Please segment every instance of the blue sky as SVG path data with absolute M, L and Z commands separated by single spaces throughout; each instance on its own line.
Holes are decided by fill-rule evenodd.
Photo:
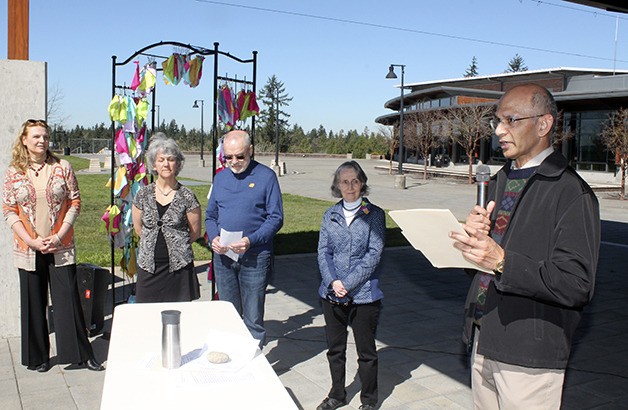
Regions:
M 614 64 L 616 14 L 556 0 L 422 0 L 375 1 L 371 0 L 320 1 L 284 0 L 228 0 L 217 2 L 203 0 L 151 1 L 110 0 L 106 1 L 30 0 L 30 60 L 48 62 L 49 89 L 58 88 L 63 96 L 60 109 L 66 127 L 109 122 L 107 108 L 111 95 L 111 55 L 122 61 L 144 46 L 161 41 L 176 41 L 209 48 L 219 41 L 221 50 L 242 58 L 251 58 L 253 49 L 258 51 L 258 90 L 275 73 L 293 99 L 287 110 L 291 115 L 290 124 L 298 123 L 307 131 L 322 125 L 329 130 L 377 129 L 375 118 L 388 112 L 383 106 L 386 101 L 399 96 L 399 80 L 385 80 L 389 64 L 406 64 L 405 83 L 411 83 L 461 77 L 475 55 L 478 61 L 480 76 L 504 72 L 509 60 L 517 53 L 523 57 L 529 69 L 561 67 L 628 69 L 628 15 L 619 14 L 618 47 Z M 189 128 L 200 128 L 200 112 L 191 107 L 195 99 L 205 99 L 205 131 L 211 127 L 212 59 L 207 59 L 200 85 L 195 90 L 181 84 L 175 87 L 164 85 L 159 74 L 157 96 L 162 121 L 173 119 Z M 252 75 L 251 65 L 235 64 L 220 58 L 220 74 L 250 79 Z M 0 58 L 7 58 L 7 0 L 0 0 Z M 118 69 L 119 82 L 132 82 L 132 67 L 130 63 L 128 70 Z M 174 50 L 164 47 L 158 53 L 169 56 Z

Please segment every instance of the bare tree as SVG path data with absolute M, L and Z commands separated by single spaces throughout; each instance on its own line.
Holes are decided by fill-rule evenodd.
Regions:
M 394 153 L 397 149 L 399 145 L 398 132 L 398 124 L 390 127 L 379 126 L 379 132 L 387 139 L 388 143 L 388 147 L 390 155 L 389 156 L 389 175 L 392 175 L 393 165 L 392 167 Z M 404 124 L 404 129 L 406 128 Z
M 574 137 L 574 133 L 568 128 L 564 126 L 563 121 L 563 109 L 558 114 L 557 118 L 555 119 L 556 127 L 556 131 L 553 137 L 552 142 L 553 146 L 556 148 L 560 147 L 563 143 Z
M 64 122 L 68 120 L 68 116 L 64 116 L 61 109 L 62 103 L 64 96 L 63 92 L 58 84 L 51 87 L 48 91 L 47 108 L 46 117 L 48 124 L 55 126 L 62 126 Z
M 423 179 L 427 179 L 427 173 L 428 159 L 432 150 L 440 145 L 441 139 L 438 134 L 438 123 L 441 117 L 436 111 L 423 111 L 409 115 L 407 120 L 408 126 L 404 126 L 408 136 L 408 143 L 411 143 L 423 160 Z
M 628 156 L 628 109 L 621 108 L 610 114 L 610 122 L 604 128 L 600 136 L 603 143 L 608 150 L 615 153 L 615 163 L 619 165 L 621 174 L 620 193 L 620 199 L 626 199 L 625 192 L 625 184 Z
M 460 144 L 464 148 L 469 161 L 468 174 L 468 180 L 470 184 L 473 183 L 473 163 L 474 155 L 478 147 L 481 140 L 491 138 L 492 132 L 489 123 L 490 119 L 494 113 L 495 108 L 493 104 L 470 104 L 463 105 L 450 109 L 442 115 L 442 121 L 449 123 L 445 125 L 446 132 L 451 139 L 456 143 Z

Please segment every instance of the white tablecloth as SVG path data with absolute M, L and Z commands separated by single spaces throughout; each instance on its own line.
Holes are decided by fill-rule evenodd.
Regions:
M 180 337 L 182 354 L 202 348 L 210 331 L 227 332 L 238 337 L 252 338 L 232 304 L 224 301 L 202 302 L 127 304 L 115 308 L 101 405 L 101 409 L 153 409 L 157 408 L 180 409 L 203 408 L 228 409 L 261 408 L 284 409 L 296 409 L 296 406 L 263 354 L 258 350 L 257 355 L 244 367 L 236 371 L 202 371 L 185 365 L 178 369 L 168 370 L 161 367 L 161 311 L 173 309 L 181 311 Z

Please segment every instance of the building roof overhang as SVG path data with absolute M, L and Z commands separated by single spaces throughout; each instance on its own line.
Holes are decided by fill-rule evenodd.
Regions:
M 435 80 L 404 84 L 404 88 L 414 90 L 432 87 L 437 84 L 452 84 L 450 85 L 459 84 L 464 87 L 473 84 L 482 84 L 493 81 L 501 81 L 508 79 L 517 78 L 523 80 L 532 80 L 536 78 L 545 78 L 550 75 L 563 76 L 572 77 L 572 76 L 589 74 L 596 75 L 605 76 L 617 74 L 628 74 L 628 70 L 596 69 L 566 67 L 555 67 L 555 68 L 532 70 L 512 73 L 501 73 L 489 75 L 472 77 L 464 77 L 441 80 Z
M 419 90 L 404 94 L 404 105 L 409 105 L 419 101 L 452 96 L 464 96 L 484 98 L 493 98 L 497 99 L 501 97 L 502 93 L 497 91 L 459 87 L 445 86 L 443 85 Z M 387 101 L 383 106 L 392 110 L 399 110 L 400 106 L 400 96 Z
M 585 92 L 578 92 L 568 91 L 553 93 L 555 99 L 560 109 L 565 108 L 577 108 L 582 107 L 588 110 L 595 109 L 616 109 L 627 104 L 621 104 L 628 100 L 628 88 L 621 90 L 609 90 Z M 490 91 L 490 95 L 485 90 L 465 89 L 458 89 L 468 92 L 464 94 L 457 93 L 450 95 L 464 95 L 472 97 L 489 98 L 499 99 L 504 92 Z M 399 115 L 398 111 L 375 118 L 375 122 L 384 125 L 391 125 L 399 121 Z M 407 114 L 420 111 L 422 110 L 409 110 L 403 112 Z M 455 87 L 442 87 L 452 91 Z
M 617 12 L 628 13 L 628 4 L 623 0 L 594 1 L 582 0 L 565 0 L 565 1 L 602 9 L 613 12 Z

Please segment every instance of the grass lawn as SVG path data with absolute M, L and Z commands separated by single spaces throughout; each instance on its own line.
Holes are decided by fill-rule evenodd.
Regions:
M 81 193 L 81 212 L 75 227 L 75 240 L 77 248 L 77 258 L 79 263 L 90 263 L 108 268 L 111 264 L 111 255 L 109 237 L 104 233 L 100 232 L 101 218 L 110 201 L 110 190 L 105 185 L 109 179 L 109 174 L 86 174 L 77 172 L 77 177 Z M 312 253 L 317 251 L 318 236 L 321 219 L 324 212 L 333 202 L 314 199 L 288 194 L 283 194 L 284 208 L 284 225 L 275 238 L 275 249 L 277 254 Z M 387 215 L 386 220 L 387 231 L 386 246 L 403 246 L 408 244 L 395 223 Z M 206 208 L 206 198 L 209 188 L 209 184 L 187 186 L 195 193 L 201 204 L 203 216 Z M 207 260 L 211 258 L 211 254 L 208 249 L 203 246 L 200 240 L 192 246 L 197 260 Z M 89 168 L 89 160 L 72 156 L 63 157 L 69 160 L 76 171 Z M 116 250 L 115 258 L 117 265 L 122 254 L 120 250 Z

